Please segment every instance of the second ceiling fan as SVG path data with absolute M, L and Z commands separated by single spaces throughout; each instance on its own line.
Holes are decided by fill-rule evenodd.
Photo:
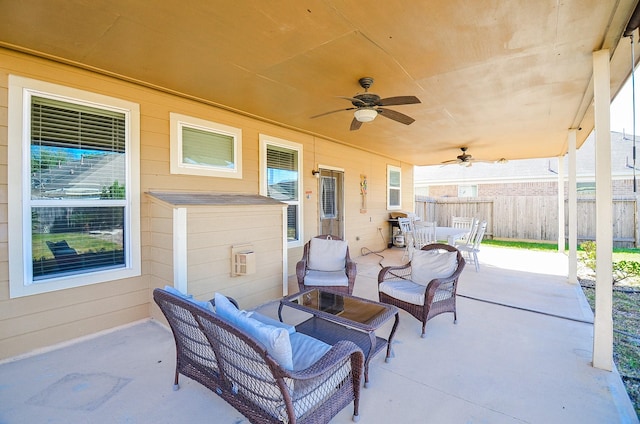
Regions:
M 364 122 L 371 122 L 379 115 L 407 125 L 413 123 L 415 119 L 396 111 L 382 107 L 385 106 L 391 106 L 421 103 L 417 97 L 413 96 L 401 96 L 382 98 L 378 95 L 368 91 L 374 80 L 370 77 L 364 77 L 359 79 L 359 84 L 364 88 L 365 92 L 357 94 L 352 97 L 339 96 L 350 101 L 353 106 L 347 108 L 335 110 L 310 117 L 315 118 L 342 111 L 354 110 L 354 117 L 350 126 L 351 131 L 359 129 Z
M 456 159 L 440 162 L 444 165 L 454 164 L 458 164 L 462 166 L 471 166 L 474 162 L 491 163 L 500 163 L 502 164 L 507 163 L 507 159 L 503 158 L 499 159 L 495 161 L 474 159 L 472 155 L 467 153 L 468 147 L 462 147 L 459 149 L 463 152 L 460 155 L 456 156 Z

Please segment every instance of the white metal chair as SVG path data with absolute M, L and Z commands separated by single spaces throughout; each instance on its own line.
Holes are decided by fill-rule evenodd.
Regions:
M 436 223 L 434 222 L 423 221 L 415 224 L 413 231 L 413 248 L 416 250 L 420 250 L 424 246 L 436 242 L 436 230 L 435 232 Z
M 454 240 L 454 244 L 457 244 L 461 242 L 466 242 L 470 237 L 470 233 L 475 223 L 479 221 L 473 217 L 466 217 L 452 216 L 451 227 L 456 228 L 466 229 L 469 231 L 463 238 Z
M 466 244 L 457 245 L 458 250 L 464 255 L 466 253 L 468 259 L 474 263 L 476 272 L 480 271 L 479 270 L 479 264 L 477 256 L 479 252 L 480 248 L 480 244 L 483 238 L 486 231 L 487 225 L 487 221 L 483 221 L 477 225 L 477 230 L 474 235 L 472 239 L 470 238 Z
M 476 219 L 474 219 L 471 229 L 467 235 L 463 238 L 456 240 L 454 243 L 455 246 L 458 247 L 462 245 L 467 245 L 472 244 L 479 227 L 480 221 Z
M 410 218 L 397 218 L 399 227 L 402 234 L 405 247 L 405 251 L 401 259 L 402 259 L 406 256 L 410 257 L 410 249 L 413 245 L 413 237 L 412 239 L 413 227 L 412 222 Z

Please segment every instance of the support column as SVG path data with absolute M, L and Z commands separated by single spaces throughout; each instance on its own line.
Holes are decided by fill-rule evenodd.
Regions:
M 596 149 L 595 153 L 596 161 L 596 264 L 595 312 L 594 329 L 593 367 L 611 371 L 613 367 L 612 279 L 612 251 L 613 247 L 612 238 L 612 189 L 611 164 L 610 109 L 610 56 L 608 48 L 593 53 L 594 84 L 595 131 Z
M 564 199 L 565 195 L 564 186 L 565 175 L 564 168 L 564 156 L 560 156 L 557 158 L 558 162 L 558 179 L 557 183 L 558 187 L 557 193 L 558 197 L 558 252 L 564 253 L 565 249 L 565 204 Z
M 577 171 L 576 148 L 577 129 L 570 129 L 568 136 L 568 186 L 567 190 L 568 196 L 568 236 L 569 258 L 568 257 L 569 273 L 568 277 L 570 283 L 575 284 L 578 282 L 577 275 Z

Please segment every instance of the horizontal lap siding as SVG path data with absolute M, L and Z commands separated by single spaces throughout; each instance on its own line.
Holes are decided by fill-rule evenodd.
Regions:
M 318 180 L 310 175 L 319 163 L 345 169 L 345 226 L 352 253 L 357 256 L 363 247 L 378 250 L 385 244 L 376 228 L 387 225 L 386 194 L 386 164 L 401 166 L 403 171 L 403 209 L 408 210 L 412 207 L 412 167 L 398 161 L 191 100 L 92 72 L 0 48 L 0 359 L 152 316 L 160 316 L 151 298 L 151 289 L 173 283 L 173 209 L 155 205 L 145 193 L 152 191 L 198 191 L 259 194 L 259 134 L 265 134 L 303 145 L 304 150 L 302 175 L 303 243 L 318 232 Z M 142 276 L 14 299 L 9 299 L 7 220 L 8 211 L 7 156 L 8 77 L 9 73 L 135 102 L 140 105 L 140 161 L 133 169 L 140 174 L 140 200 Z M 224 219 L 210 219 L 200 227 L 212 233 L 206 237 L 212 240 L 227 238 L 207 248 L 194 231 L 190 254 L 194 289 L 203 296 L 222 289 L 241 299 L 244 308 L 282 295 L 282 263 L 287 262 L 289 275 L 295 273 L 295 263 L 302 255 L 302 245 L 285 250 L 287 261 L 282 258 L 282 220 L 274 209 L 259 217 L 252 209 L 239 214 L 223 212 Z M 242 130 L 242 179 L 214 178 L 170 174 L 170 115 L 171 111 L 236 127 Z M 252 276 L 230 278 L 230 245 L 248 242 L 255 244 L 258 272 Z M 369 184 L 367 212 L 360 214 L 359 177 L 367 174 Z M 205 259 L 209 254 L 215 257 L 209 269 Z M 206 227 L 217 220 L 219 229 Z M 207 274 L 213 274 L 217 282 L 212 284 Z
M 283 206 L 268 206 L 252 205 L 250 206 L 226 206 L 189 209 L 187 221 L 188 235 L 188 282 L 190 291 L 200 298 L 209 299 L 218 291 L 226 295 L 236 298 L 244 309 L 282 296 L 283 256 L 282 248 L 283 226 Z M 231 276 L 231 246 L 250 244 L 254 252 L 256 263 L 256 274 L 243 276 Z

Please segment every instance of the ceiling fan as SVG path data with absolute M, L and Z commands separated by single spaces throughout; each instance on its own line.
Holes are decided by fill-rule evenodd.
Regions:
M 352 97 L 339 96 L 339 97 L 350 101 L 353 106 L 348 108 L 335 110 L 310 117 L 315 118 L 342 111 L 354 110 L 354 117 L 350 126 L 351 131 L 359 129 L 364 122 L 371 122 L 379 115 L 407 125 L 413 123 L 415 119 L 396 111 L 382 107 L 383 106 L 391 106 L 421 103 L 417 97 L 413 96 L 401 96 L 382 98 L 378 95 L 367 91 L 373 83 L 373 78 L 369 77 L 364 77 L 359 79 L 359 83 L 365 91 Z
M 444 165 L 453 164 L 458 164 L 462 166 L 467 166 L 465 167 L 471 166 L 475 162 L 491 163 L 495 162 L 503 164 L 508 162 L 506 158 L 502 158 L 496 161 L 480 160 L 476 159 L 475 160 L 471 154 L 467 154 L 468 147 L 461 147 L 462 154 L 458 155 L 456 159 L 440 162 Z

